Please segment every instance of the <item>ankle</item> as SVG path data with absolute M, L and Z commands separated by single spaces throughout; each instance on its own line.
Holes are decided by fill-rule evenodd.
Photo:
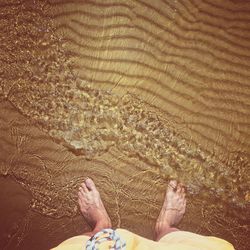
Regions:
M 99 220 L 95 226 L 94 230 L 92 230 L 97 232 L 103 229 L 110 228 L 112 227 L 110 219 L 105 220 L 101 221 L 100 222 Z
M 161 238 L 170 233 L 173 232 L 179 231 L 179 229 L 173 227 L 165 226 L 167 227 L 162 227 L 160 228 L 156 226 L 155 231 L 155 237 L 154 237 L 156 241 L 159 241 Z

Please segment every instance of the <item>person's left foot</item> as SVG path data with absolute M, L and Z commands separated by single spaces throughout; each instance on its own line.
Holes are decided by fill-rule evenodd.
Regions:
M 78 201 L 80 208 L 80 210 L 86 220 L 92 228 L 98 231 L 105 228 L 111 228 L 111 221 L 104 206 L 99 193 L 92 179 L 88 178 L 82 183 L 78 193 Z

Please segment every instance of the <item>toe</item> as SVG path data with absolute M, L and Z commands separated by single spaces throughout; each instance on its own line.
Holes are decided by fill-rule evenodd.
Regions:
M 171 191 L 169 192 L 176 191 L 177 185 L 177 181 L 176 180 L 171 180 L 169 183 L 168 188 L 168 192 Z
M 84 193 L 82 189 L 83 188 L 79 188 L 78 194 L 78 198 L 81 199 L 83 199 L 84 195 Z
M 85 199 L 87 195 L 87 192 L 89 192 L 89 191 L 85 192 L 81 186 L 79 189 L 78 196 L 81 200 Z
M 97 191 L 96 187 L 92 179 L 88 178 L 85 180 L 86 187 L 87 187 L 89 191 L 95 191 L 96 190 Z
M 177 189 L 177 193 L 180 194 L 181 194 L 182 189 L 182 185 L 180 184 L 178 184 Z
M 85 183 L 83 182 L 81 185 L 82 191 L 86 193 L 89 191 Z
M 79 190 L 78 195 L 78 202 L 79 206 L 81 206 L 83 198 L 83 196 L 81 192 Z
M 185 198 L 186 194 L 185 187 L 182 186 L 181 190 L 181 194 L 182 198 Z

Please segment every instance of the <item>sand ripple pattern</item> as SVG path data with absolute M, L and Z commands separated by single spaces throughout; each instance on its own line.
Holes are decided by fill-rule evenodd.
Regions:
M 46 20 L 46 14 L 42 15 L 49 6 L 40 3 L 36 12 L 31 5 L 23 4 L 25 10 L 19 14 L 18 18 L 9 24 L 7 19 L 1 24 L 6 36 L 1 42 L 4 52 L 1 60 L 7 62 L 3 68 L 3 81 L 1 94 L 3 98 L 7 99 L 25 115 L 34 120 L 54 138 L 79 155 L 84 155 L 87 159 L 91 159 L 106 152 L 112 147 L 118 148 L 130 157 L 137 157 L 157 168 L 167 178 L 179 178 L 187 184 L 191 192 L 199 192 L 204 188 L 213 192 L 224 199 L 229 200 L 241 206 L 248 202 L 248 192 L 249 181 L 247 174 L 249 164 L 247 158 L 241 154 L 233 155 L 233 159 L 227 158 L 227 162 L 220 162 L 208 153 L 198 147 L 192 146 L 190 142 L 182 138 L 175 129 L 171 128 L 166 122 L 171 120 L 166 116 L 164 124 L 157 114 L 157 109 L 149 111 L 149 105 L 139 100 L 135 94 L 126 94 L 120 95 L 103 90 L 94 89 L 85 81 L 79 78 L 74 71 L 75 63 L 63 40 L 56 34 L 52 24 Z M 26 23 L 21 22 L 22 15 L 25 16 Z M 58 11 L 59 18 L 65 14 Z M 11 10 L 18 10 L 19 5 Z M 91 8 L 96 6 L 91 2 Z M 236 189 L 234 183 L 239 183 Z M 12 53 L 17 50 L 20 53 Z
M 165 182 L 171 178 L 177 178 L 185 182 L 191 195 L 200 197 L 196 204 L 212 195 L 218 204 L 214 209 L 220 213 L 224 204 L 234 208 L 231 213 L 248 208 L 250 199 L 249 160 L 249 98 L 250 94 L 249 77 L 250 62 L 248 28 L 250 5 L 245 3 L 237 5 L 227 1 L 226 6 L 208 1 L 182 1 L 178 3 L 170 1 L 87 1 L 7 1 L 1 4 L 0 27 L 3 34 L 0 38 L 0 81 L 0 103 L 3 107 L 0 119 L 3 153 L 1 157 L 0 174 L 13 176 L 32 194 L 31 209 L 54 218 L 77 215 L 73 192 L 84 176 L 83 171 L 110 181 L 114 192 L 119 192 L 123 199 L 132 201 L 140 198 L 133 193 L 147 195 L 159 178 Z M 50 140 L 51 147 L 43 147 L 44 134 L 36 131 L 35 126 L 40 128 L 60 145 L 58 149 Z M 115 219 L 120 226 L 122 210 L 117 193 L 116 200 L 110 201 L 116 208 Z M 23 132 L 18 127 L 27 126 L 10 119 L 11 112 L 18 119 L 29 119 L 31 128 Z M 56 154 L 65 147 L 74 154 L 64 152 L 70 159 L 59 159 L 64 153 Z M 78 168 L 72 166 L 74 159 L 82 159 L 85 165 Z M 132 214 L 140 208 L 139 202 L 137 207 L 128 209 Z M 117 175 L 118 180 L 114 185 L 110 180 Z M 29 144 L 25 138 L 34 138 L 34 143 Z M 119 185 L 119 175 L 124 183 Z M 145 204 L 149 204 L 151 200 L 144 200 Z M 130 182 L 134 191 L 129 190 Z M 243 220 L 244 215 L 236 215 Z M 16 115 L 15 110 L 22 115 Z M 39 150 L 43 152 L 42 158 Z

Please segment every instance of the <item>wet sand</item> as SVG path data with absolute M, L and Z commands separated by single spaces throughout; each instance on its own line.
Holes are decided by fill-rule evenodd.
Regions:
M 0 93 L 0 176 L 0 183 L 3 187 L 1 217 L 4 223 L 1 232 L 3 249 L 46 249 L 69 237 L 80 233 L 88 227 L 77 210 L 76 190 L 83 179 L 89 175 L 96 183 L 115 227 L 123 227 L 152 239 L 152 231 L 162 203 L 167 182 L 171 178 L 177 178 L 187 185 L 189 196 L 188 211 L 181 225 L 181 229 L 224 238 L 235 244 L 237 249 L 247 249 L 249 243 L 249 168 L 249 98 L 250 94 L 248 70 L 250 63 L 245 47 L 250 46 L 245 34 L 241 35 L 250 16 L 250 6 L 244 3 L 237 5 L 227 2 L 222 6 L 205 2 L 199 7 L 195 2 L 173 6 L 172 2 L 164 2 L 165 9 L 159 11 L 160 0 L 157 7 L 145 2 L 130 3 L 72 2 L 12 2 L 0 5 L 4 12 L 1 27 L 5 34 L 1 39 L 1 59 L 2 69 Z M 206 21 L 196 33 L 190 9 L 191 4 L 199 11 L 209 4 L 210 8 L 200 14 Z M 225 35 L 221 30 L 235 7 L 242 15 L 235 14 L 235 21 L 230 19 L 232 27 Z M 138 9 L 139 5 L 153 12 L 147 17 Z M 223 19 L 216 27 L 210 12 L 216 9 L 213 17 Z M 211 30 L 218 31 L 218 37 L 211 42 Z M 184 29 L 190 29 L 190 37 L 180 34 Z M 142 37 L 137 37 L 133 29 L 138 29 Z M 156 33 L 155 26 L 165 32 Z M 151 44 L 161 34 L 158 43 Z M 104 20 L 100 26 L 97 18 Z M 169 13 L 169 7 L 176 10 Z M 235 34 L 240 37 L 236 43 Z M 168 47 L 162 45 L 168 41 Z M 211 57 L 218 64 L 212 63 Z

